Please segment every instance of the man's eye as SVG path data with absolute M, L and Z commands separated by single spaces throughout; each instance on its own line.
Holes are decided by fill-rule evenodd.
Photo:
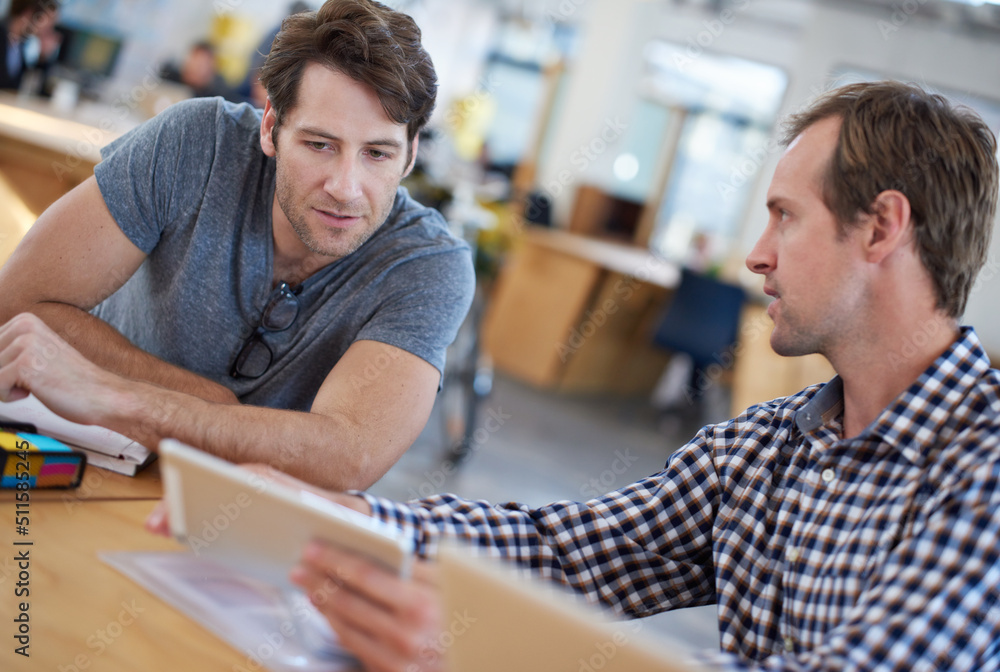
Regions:
M 388 153 L 378 150 L 372 149 L 367 151 L 371 158 L 378 160 L 388 158 Z
M 306 145 L 312 149 L 316 150 L 320 150 L 324 149 L 328 146 L 326 142 L 312 141 L 307 141 Z

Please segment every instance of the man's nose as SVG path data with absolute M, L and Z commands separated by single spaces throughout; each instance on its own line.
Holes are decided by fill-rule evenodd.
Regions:
M 758 240 L 746 258 L 746 265 L 750 271 L 760 274 L 766 274 L 774 270 L 776 258 L 769 240 L 768 232 L 766 230 Z
M 362 192 L 361 185 L 361 167 L 356 157 L 342 156 L 332 163 L 331 173 L 327 177 L 324 188 L 336 201 L 343 203 L 348 203 L 354 201 L 360 197 Z

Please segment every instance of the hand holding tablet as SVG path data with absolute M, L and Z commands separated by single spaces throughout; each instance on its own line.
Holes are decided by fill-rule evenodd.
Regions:
M 163 440 L 160 445 L 166 504 L 171 535 L 188 545 L 196 555 L 208 557 L 225 566 L 276 585 L 289 586 L 288 572 L 297 564 L 309 540 L 318 539 L 364 557 L 401 577 L 408 576 L 413 551 L 412 541 L 398 529 L 325 498 L 320 491 L 311 491 L 261 475 L 173 440 Z

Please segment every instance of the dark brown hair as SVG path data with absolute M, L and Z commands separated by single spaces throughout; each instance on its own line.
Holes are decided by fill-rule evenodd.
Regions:
M 275 135 L 287 113 L 296 106 L 302 73 L 307 62 L 317 63 L 342 73 L 373 88 L 388 117 L 397 123 L 406 124 L 410 144 L 429 119 L 434 106 L 437 90 L 437 78 L 431 59 L 420 43 L 421 33 L 411 17 L 372 0 L 328 0 L 318 11 L 295 14 L 285 19 L 260 73 L 260 78 L 276 114 Z
M 8 12 L 8 16 L 12 17 L 16 17 L 30 11 L 33 18 L 41 14 L 59 9 L 59 4 L 58 0 L 12 0 Z
M 937 307 L 955 319 L 961 316 L 978 272 L 986 261 L 997 203 L 998 187 L 997 143 L 993 133 L 976 113 L 965 107 L 951 105 L 944 97 L 926 92 L 918 86 L 889 81 L 848 85 L 826 93 L 802 112 L 791 116 L 786 123 L 784 141 L 787 145 L 814 123 L 835 116 L 842 120 L 838 142 L 824 176 L 822 188 L 824 202 L 837 219 L 844 235 L 863 213 L 873 215 L 876 197 L 885 190 L 898 190 L 909 199 L 916 249 L 933 282 L 937 296 Z

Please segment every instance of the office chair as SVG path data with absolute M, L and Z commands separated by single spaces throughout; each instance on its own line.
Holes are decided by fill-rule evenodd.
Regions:
M 741 312 L 745 296 L 743 288 L 682 268 L 680 283 L 653 336 L 653 344 L 683 356 L 672 358 L 654 396 L 654 404 L 668 412 L 688 414 L 691 410 L 703 414 L 705 393 L 719 386 L 718 372 L 732 367 Z M 712 364 L 722 367 L 716 371 Z

